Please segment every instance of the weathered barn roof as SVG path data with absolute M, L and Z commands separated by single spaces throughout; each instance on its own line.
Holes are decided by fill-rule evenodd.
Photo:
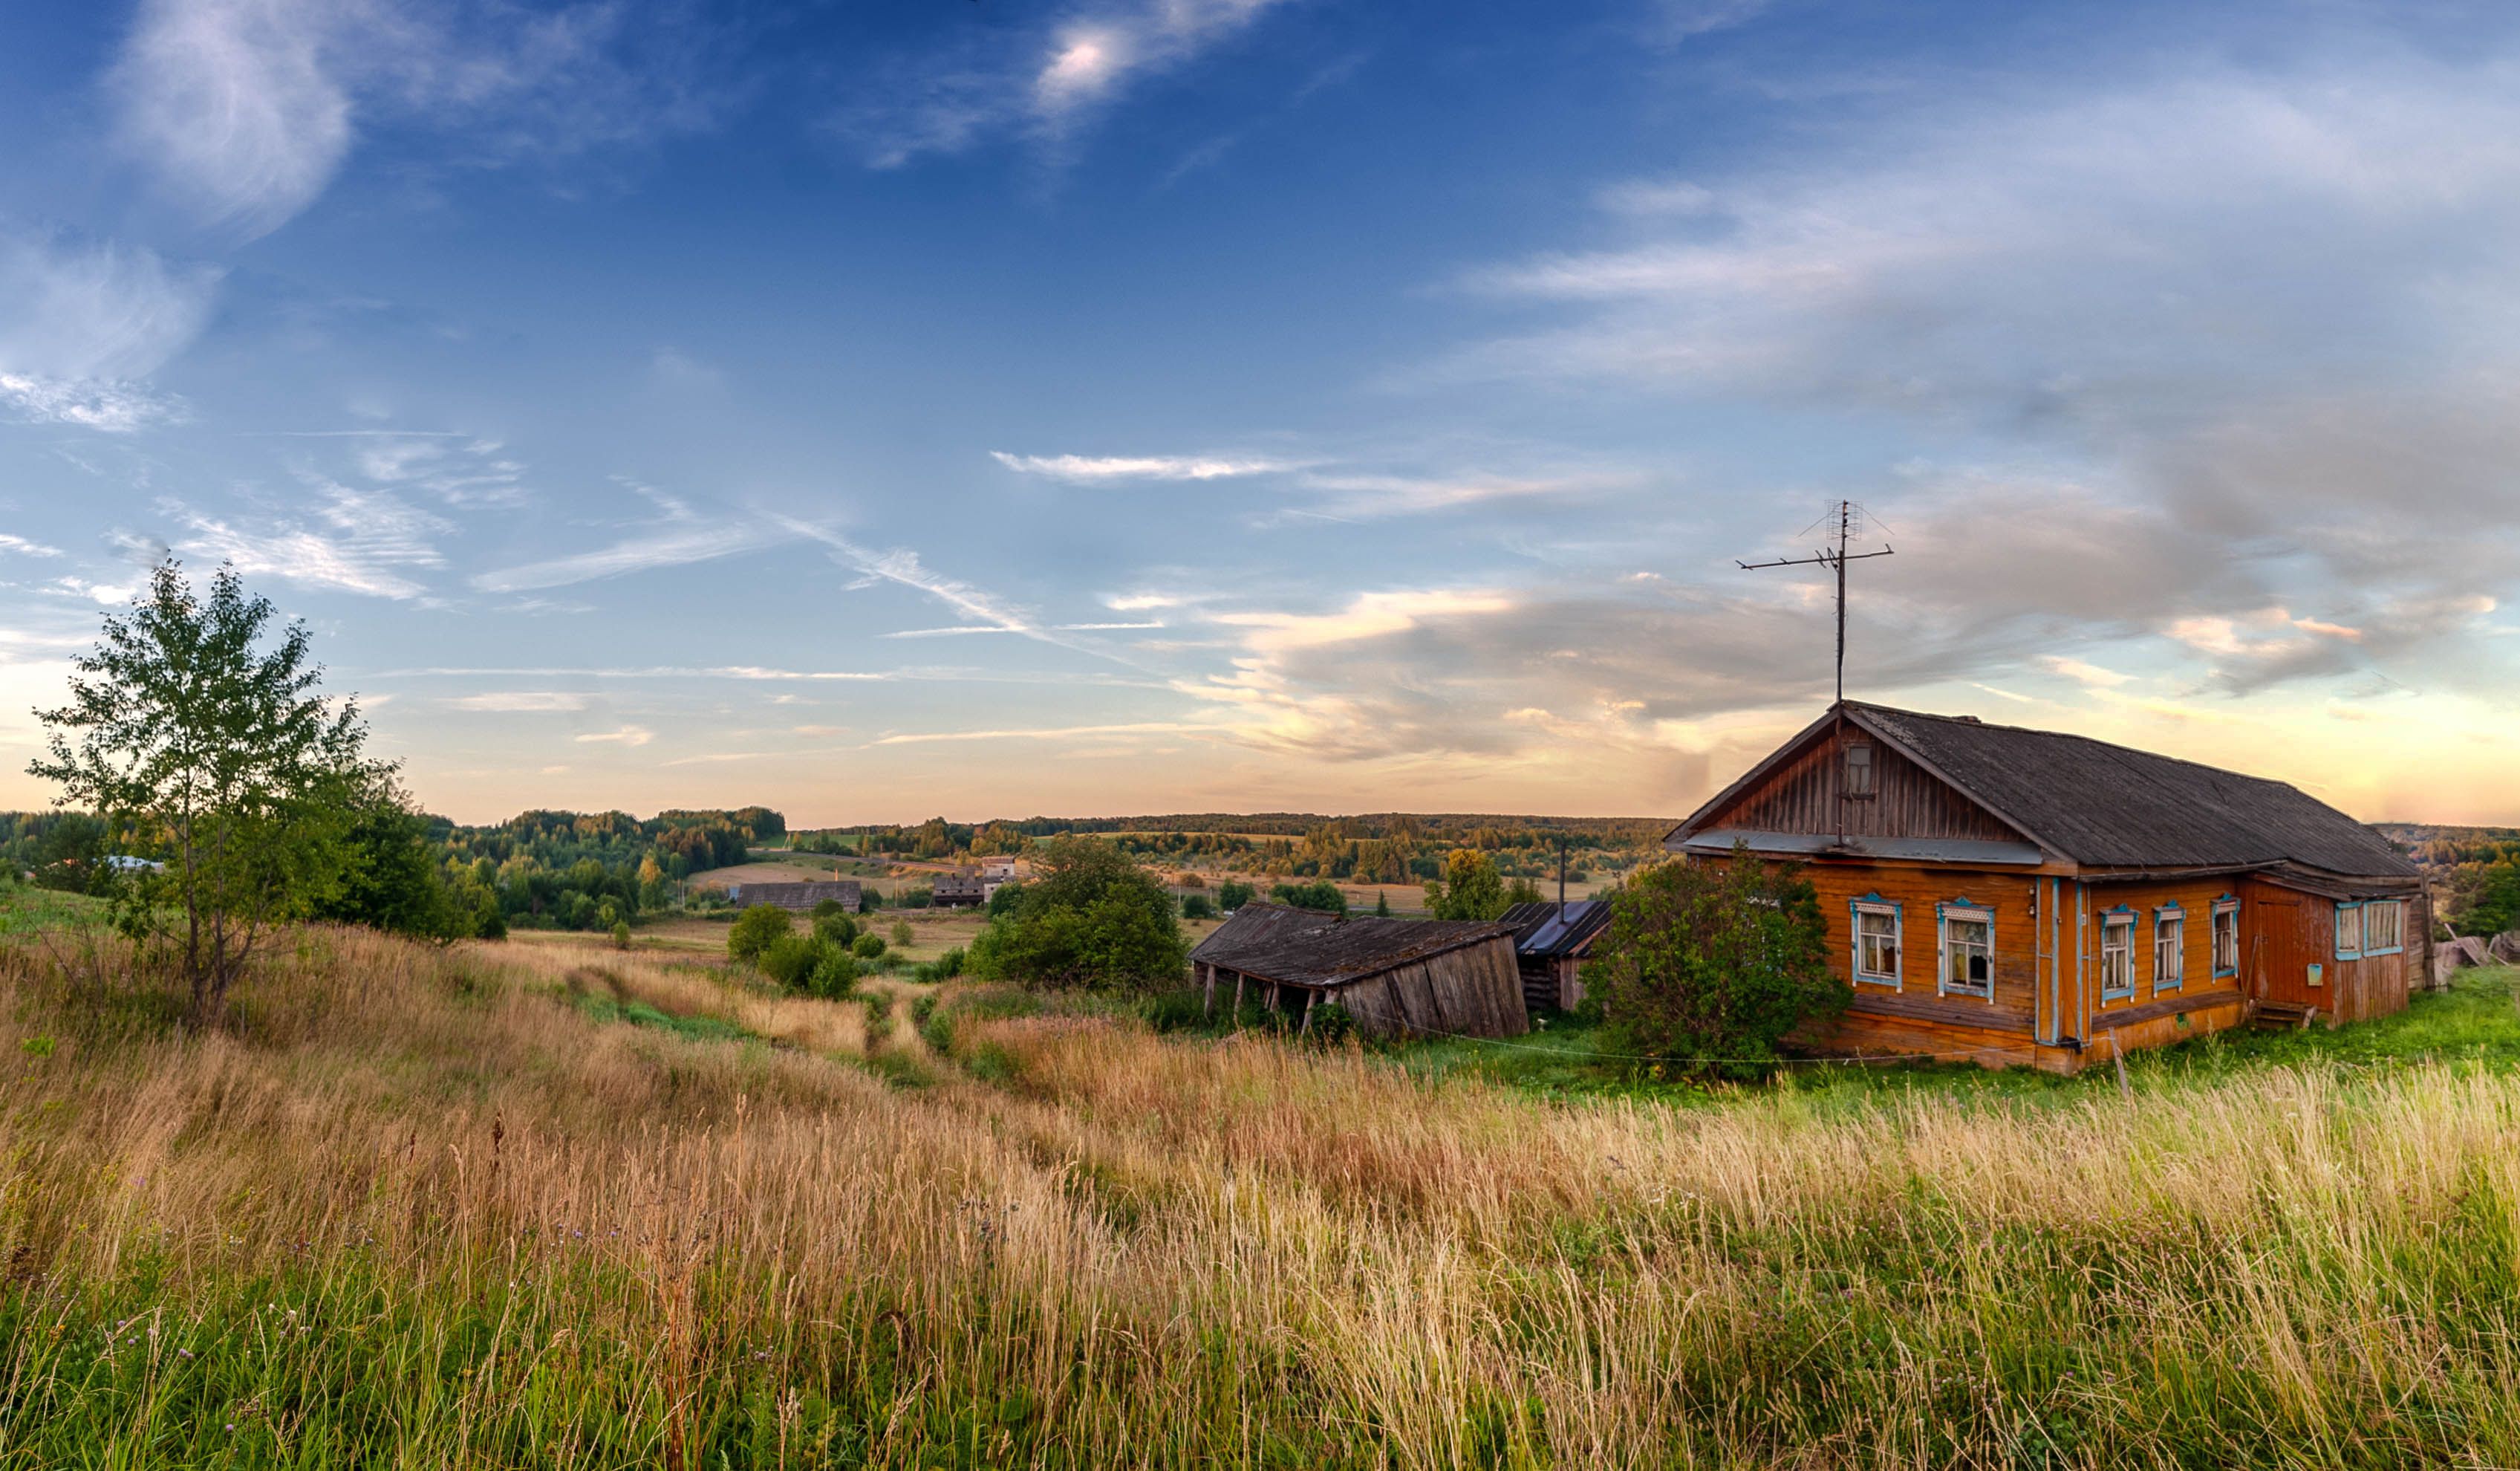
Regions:
M 1469 945 L 1511 938 L 1512 931 L 1500 922 L 1429 921 L 1374 917 L 1340 918 L 1317 911 L 1266 903 L 1245 904 L 1192 951 L 1192 959 L 1270 981 L 1312 987 L 1334 987 Z
M 861 898 L 861 884 L 854 880 L 776 883 L 758 883 L 731 886 L 728 892 L 729 900 L 745 906 L 764 904 L 794 910 L 809 910 L 826 901 L 835 901 L 850 909 L 858 908 Z
M 1608 926 L 1611 918 L 1611 905 L 1605 900 L 1577 900 L 1561 905 L 1554 902 L 1530 902 L 1510 906 L 1498 921 L 1513 929 L 1518 955 L 1534 958 L 1554 958 L 1579 954 Z
M 2044 849 L 2086 866 L 2114 868 L 2226 868 L 2296 866 L 2337 875 L 2413 879 L 2418 871 L 2376 831 L 2289 785 L 2075 735 L 1845 702 L 1839 708 L 1851 723 L 1889 744 Z M 1694 836 L 1697 824 L 1829 724 L 1825 715 L 1674 831 L 1676 841 Z

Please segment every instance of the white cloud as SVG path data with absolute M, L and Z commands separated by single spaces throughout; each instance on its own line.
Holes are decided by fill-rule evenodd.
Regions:
M 56 558 L 64 555 L 60 549 L 10 533 L 0 533 L 0 552 L 39 558 Z
M 582 744 L 615 743 L 634 748 L 650 744 L 654 738 L 652 731 L 637 725 L 624 725 L 613 731 L 585 733 L 574 737 L 575 741 Z
M 707 561 L 762 547 L 770 539 L 764 528 L 744 520 L 712 525 L 677 526 L 627 538 L 604 548 L 474 575 L 472 585 L 486 592 L 513 592 L 557 587 L 663 568 Z
M 190 535 L 172 542 L 174 550 L 205 561 L 230 563 L 246 577 L 268 576 L 305 586 L 402 600 L 423 598 L 428 589 L 396 569 L 442 567 L 445 561 L 428 537 L 451 529 L 442 520 L 403 503 L 388 492 L 364 492 L 327 483 L 312 510 L 312 521 L 283 516 L 257 528 L 213 516 L 173 500 L 160 501 L 158 511 L 189 529 Z
M 306 207 L 331 185 L 367 120 L 414 121 L 445 131 L 475 130 L 462 161 L 490 164 L 538 154 L 561 155 L 707 124 L 721 102 L 706 73 L 716 51 L 708 31 L 670 13 L 639 12 L 606 0 L 545 8 L 441 5 L 391 0 L 146 0 L 110 76 L 124 143 L 154 167 L 167 191 L 205 222 L 250 238 L 270 232 Z
M 876 746 L 1012 740 L 1053 740 L 1120 734 L 1180 734 L 1214 730 L 1213 726 L 1168 721 L 1149 721 L 1053 727 L 991 729 L 886 735 L 871 743 Z
M 181 402 L 138 383 L 193 342 L 208 320 L 220 274 L 212 269 L 171 265 L 153 251 L 107 242 L 85 243 L 0 233 L 0 405 L 31 421 L 121 433 L 182 418 Z
M 1089 119 L 1115 102 L 1133 80 L 1175 69 L 1235 35 L 1283 0 L 1104 0 L 1048 28 L 1023 31 L 1008 41 L 982 40 L 954 53 L 897 65 L 866 84 L 867 100 L 831 119 L 832 129 L 857 147 L 872 167 L 897 167 L 922 155 L 959 152 L 999 137 L 1017 134 L 1055 151 L 1070 143 Z
M 1141 456 L 1019 455 L 992 450 L 992 457 L 1010 470 L 1076 483 L 1096 483 L 1125 481 L 1206 481 L 1276 473 L 1294 468 L 1286 463 L 1265 459 L 1213 456 Z
M 572 692 L 497 692 L 449 699 L 444 702 L 448 707 L 471 712 L 495 713 L 571 713 L 586 710 L 589 696 Z
M 2089 686 L 2103 688 L 2113 688 L 2130 682 L 2133 676 L 2072 658 L 2051 655 L 2042 657 L 2038 662 L 2050 671 Z

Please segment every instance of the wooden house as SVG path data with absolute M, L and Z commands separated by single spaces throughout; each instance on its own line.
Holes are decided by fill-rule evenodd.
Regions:
M 861 884 L 853 880 L 742 884 L 728 887 L 727 895 L 730 901 L 742 906 L 767 905 L 798 912 L 809 912 L 825 902 L 837 902 L 850 912 L 857 912 L 861 906 Z
M 1597 940 L 1607 931 L 1613 912 L 1606 900 L 1581 900 L 1570 902 L 1534 901 L 1510 906 L 1498 921 L 1513 930 L 1518 969 L 1527 1009 L 1552 1008 L 1570 1011 L 1583 1001 L 1585 993 L 1580 972 Z
M 1253 903 L 1244 906 L 1192 949 L 1191 957 L 1209 1011 L 1230 985 L 1227 1001 L 1238 1013 L 1249 988 L 1273 1010 L 1299 1010 L 1308 1024 L 1313 1006 L 1335 1001 L 1352 1017 L 1359 1031 L 1371 1035 L 1449 1034 L 1491 1037 L 1522 1034 L 1529 1028 L 1510 928 L 1499 923 L 1339 916 L 1275 904 Z
M 2252 1016 L 2336 1024 L 2396 1012 L 2428 974 L 2429 909 L 2417 869 L 2377 832 L 2288 785 L 2076 736 L 1843 701 L 1715 797 L 1667 837 L 1670 850 L 1718 861 L 1741 845 L 1761 857 L 1803 861 L 1829 922 L 1829 958 L 1851 989 L 1850 1007 L 1817 1043 L 1856 1054 L 1930 1054 L 2072 1071 L 2122 1052 L 2230 1027 Z
M 932 904 L 936 907 L 977 907 L 985 902 L 991 886 L 986 884 L 976 869 L 963 869 L 937 876 L 931 887 Z

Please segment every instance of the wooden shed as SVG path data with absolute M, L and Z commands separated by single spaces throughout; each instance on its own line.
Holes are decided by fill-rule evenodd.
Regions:
M 731 886 L 727 890 L 728 900 L 741 906 L 767 905 L 797 912 L 809 912 L 825 902 L 836 902 L 852 913 L 861 909 L 861 884 L 853 880 L 754 883 Z
M 1255 902 L 1242 908 L 1192 950 L 1192 961 L 1211 1012 L 1221 993 L 1238 1010 L 1252 988 L 1272 1010 L 1300 1010 L 1308 1023 L 1312 1006 L 1337 1002 L 1368 1035 L 1450 1034 L 1488 1037 L 1517 1035 L 1529 1030 L 1511 928 L 1500 923 L 1339 917 L 1306 909 Z
M 1583 1002 L 1585 994 L 1580 969 L 1612 919 L 1611 905 L 1604 899 L 1569 901 L 1535 901 L 1510 906 L 1499 921 L 1514 930 L 1517 958 L 1527 1009 L 1545 1007 L 1571 1010 Z

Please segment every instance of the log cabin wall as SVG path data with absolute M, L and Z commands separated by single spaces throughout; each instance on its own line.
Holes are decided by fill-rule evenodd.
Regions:
M 2183 879 L 2061 885 L 2078 908 L 2070 929 L 2077 946 L 2066 959 L 2080 974 L 2079 997 L 2086 1049 L 2127 1050 L 2173 1041 L 2236 1024 L 2244 1016 L 2252 926 L 2241 878 L 2235 874 Z M 2107 916 L 2120 911 L 2133 914 L 2132 994 L 2104 995 L 2101 959 Z M 2212 916 L 2218 900 L 2239 899 L 2240 969 L 2234 974 L 2216 976 L 2212 954 Z M 2157 923 L 2165 907 L 2175 905 L 2183 920 L 2182 955 L 2174 978 L 2156 975 Z M 2068 1018 L 2078 1013 L 2075 1004 L 2062 1008 Z
M 1845 768 L 1836 744 L 1824 731 L 1800 755 L 1698 825 L 1704 828 L 1836 835 L 1842 806 L 1846 833 L 1852 837 L 1958 839 L 2019 843 L 2021 836 L 1945 782 L 1864 732 L 1850 729 L 1848 741 L 1866 743 L 1871 750 L 1873 796 L 1842 800 Z
M 2428 907 L 2408 896 L 2401 945 L 2397 953 L 2350 958 L 2337 956 L 2335 942 L 2336 899 L 2289 888 L 2271 880 L 2251 880 L 2245 890 L 2244 926 L 2255 915 L 2255 938 L 2244 928 L 2243 943 L 2250 984 L 2258 999 L 2315 1007 L 2332 1024 L 2367 1020 L 2404 1010 L 2416 978 L 2423 974 L 2427 945 Z
M 2041 962 L 2038 924 L 2033 921 L 2038 884 L 2030 875 L 1928 865 L 1822 861 L 1803 869 L 1818 893 L 1831 971 L 1851 988 L 1849 1007 L 1825 1032 L 1807 1039 L 1819 1045 L 1855 1054 L 1985 1054 L 1977 1059 L 1995 1064 L 2031 1062 Z M 1993 914 L 1993 997 L 1946 993 L 1938 983 L 1943 958 L 1937 906 L 1960 901 Z M 1900 950 L 1895 984 L 1857 979 L 1854 905 L 1859 901 L 1890 903 L 1899 910 Z

